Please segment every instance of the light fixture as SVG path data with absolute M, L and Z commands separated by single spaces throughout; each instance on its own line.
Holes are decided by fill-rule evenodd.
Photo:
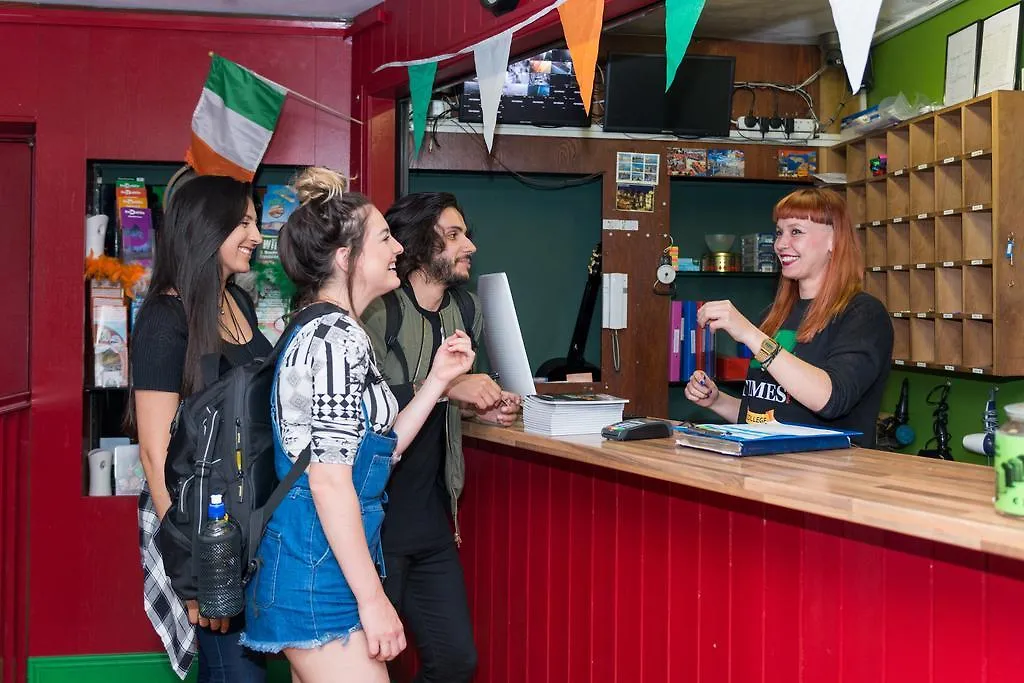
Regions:
M 512 11 L 517 7 L 519 0 L 480 0 L 482 6 L 497 16 Z

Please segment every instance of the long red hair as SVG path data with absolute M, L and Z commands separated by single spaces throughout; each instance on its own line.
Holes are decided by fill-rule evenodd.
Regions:
M 797 340 L 802 343 L 808 342 L 828 325 L 830 321 L 842 312 L 856 294 L 862 290 L 863 282 L 862 257 L 859 243 L 855 238 L 845 200 L 837 193 L 829 189 L 809 188 L 796 190 L 781 199 L 773 208 L 773 222 L 785 219 L 802 219 L 831 226 L 833 230 L 833 248 L 821 289 L 813 300 L 797 332 Z M 782 277 L 773 304 L 761 326 L 762 331 L 771 337 L 780 329 L 799 297 L 798 281 Z

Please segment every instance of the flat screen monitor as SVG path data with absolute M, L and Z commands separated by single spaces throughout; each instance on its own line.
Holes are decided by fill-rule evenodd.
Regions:
M 514 392 L 521 396 L 534 395 L 536 391 L 514 303 L 506 273 L 483 274 L 478 278 L 477 292 L 481 305 L 484 321 L 484 334 L 488 358 L 492 368 L 499 376 L 498 382 L 505 390 Z
M 604 129 L 611 132 L 658 133 L 703 137 L 728 137 L 731 126 L 735 57 L 694 55 L 684 57 L 670 89 L 665 93 L 666 60 L 664 55 L 648 54 L 612 54 L 608 58 Z
M 508 67 L 497 114 L 497 122 L 509 124 L 527 124 L 559 126 L 586 127 L 590 125 L 589 117 L 584 109 L 569 49 L 552 49 L 526 59 L 511 63 Z M 479 83 L 476 79 L 463 83 L 460 99 L 459 121 L 471 123 L 482 123 Z

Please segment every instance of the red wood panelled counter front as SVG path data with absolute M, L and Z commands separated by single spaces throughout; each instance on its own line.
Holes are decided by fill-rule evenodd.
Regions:
M 473 439 L 466 444 L 467 482 L 462 506 L 463 558 L 480 663 L 477 681 L 515 683 L 544 681 L 748 683 L 924 682 L 977 683 L 1017 680 L 1018 607 L 1024 603 L 1024 563 L 925 540 Z

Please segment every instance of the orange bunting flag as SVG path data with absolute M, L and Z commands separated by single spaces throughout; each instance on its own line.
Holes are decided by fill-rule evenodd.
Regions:
M 569 51 L 572 58 L 576 78 L 585 110 L 589 115 L 592 98 L 597 55 L 603 20 L 604 0 L 568 0 L 557 8 L 559 13 Z

